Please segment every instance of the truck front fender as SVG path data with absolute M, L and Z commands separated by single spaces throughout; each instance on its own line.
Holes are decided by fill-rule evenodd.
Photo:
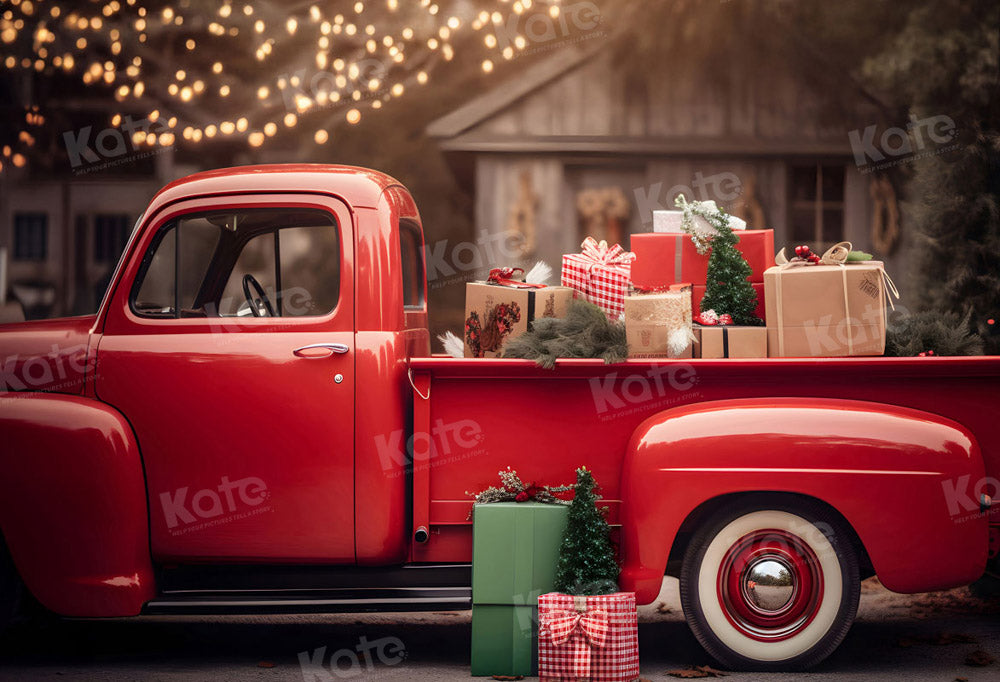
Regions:
M 47 608 L 61 615 L 98 617 L 136 615 L 155 592 L 148 533 L 148 516 L 144 475 L 137 444 L 131 427 L 121 415 L 107 405 L 83 397 L 38 393 L 0 395 L 0 429 L 5 444 L 0 453 L 0 529 L 26 588 Z
M 867 551 L 880 581 L 889 589 L 906 593 L 942 589 L 970 583 L 982 575 L 987 558 L 988 534 L 986 515 L 980 512 L 972 490 L 985 477 L 983 459 L 973 435 L 961 425 L 929 413 L 877 403 L 831 399 L 786 398 L 765 400 L 746 399 L 697 404 L 664 411 L 644 421 L 631 438 L 622 472 L 623 588 L 637 591 L 640 603 L 652 602 L 659 590 L 672 544 L 685 519 L 699 506 L 725 495 L 755 492 L 793 493 L 817 499 L 836 509 L 850 524 Z

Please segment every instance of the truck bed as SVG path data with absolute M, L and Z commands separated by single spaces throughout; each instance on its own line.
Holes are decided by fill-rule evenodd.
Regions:
M 417 446 L 413 465 L 414 528 L 427 527 L 430 541 L 413 545 L 413 561 L 470 561 L 471 554 L 470 495 L 498 482 L 497 471 L 510 466 L 527 482 L 548 486 L 573 482 L 575 468 L 584 464 L 595 473 L 613 524 L 618 519 L 621 464 L 632 434 L 642 422 L 654 414 L 693 403 L 746 398 L 829 398 L 867 401 L 914 409 L 946 417 L 968 428 L 978 440 L 989 476 L 1000 476 L 1000 421 L 997 417 L 1000 357 L 986 357 L 749 359 L 633 360 L 610 366 L 599 360 L 561 360 L 553 370 L 542 369 L 528 360 L 416 358 L 410 361 L 415 386 L 427 399 L 415 393 L 414 426 Z M 420 456 L 420 434 L 430 434 L 428 454 Z M 822 424 L 815 425 L 817 438 L 823 437 Z

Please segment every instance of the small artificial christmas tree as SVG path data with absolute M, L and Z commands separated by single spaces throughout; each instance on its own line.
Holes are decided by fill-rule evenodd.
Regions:
M 705 202 L 687 202 L 683 195 L 679 195 L 674 203 L 684 211 L 682 227 L 692 238 L 699 253 L 703 254 L 711 247 L 707 270 L 706 289 L 700 304 L 700 311 L 714 310 L 718 315 L 729 314 L 735 325 L 762 326 L 763 322 L 754 312 L 758 305 L 757 295 L 748 279 L 753 270 L 736 247 L 739 239 L 729 224 L 729 217 L 725 211 Z M 703 218 L 713 229 L 714 234 L 706 237 L 695 229 L 695 217 Z
M 596 595 L 615 593 L 618 588 L 617 582 L 620 571 L 610 539 L 610 528 L 601 510 L 597 509 L 595 491 L 596 483 L 591 472 L 583 466 L 577 470 L 577 482 L 575 488 L 575 495 L 568 512 L 567 525 L 562 539 L 555 582 L 555 591 L 576 595 Z

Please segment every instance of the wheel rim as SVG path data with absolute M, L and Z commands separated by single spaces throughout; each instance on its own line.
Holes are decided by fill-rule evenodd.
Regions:
M 764 642 L 776 642 L 791 638 L 808 626 L 815 616 L 823 593 L 823 576 L 819 561 L 812 549 L 802 539 L 785 530 L 767 529 L 754 531 L 743 536 L 728 549 L 718 569 L 717 592 L 722 611 L 732 626 L 751 639 Z

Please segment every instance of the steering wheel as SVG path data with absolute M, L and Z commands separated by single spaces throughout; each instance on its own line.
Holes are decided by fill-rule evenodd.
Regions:
M 243 291 L 247 302 L 254 317 L 263 317 L 258 306 L 263 305 L 268 317 L 275 317 L 273 308 L 267 296 L 265 291 L 261 285 L 252 274 L 248 273 L 243 276 L 242 285 Z M 251 292 L 251 285 L 259 297 L 256 302 Z

